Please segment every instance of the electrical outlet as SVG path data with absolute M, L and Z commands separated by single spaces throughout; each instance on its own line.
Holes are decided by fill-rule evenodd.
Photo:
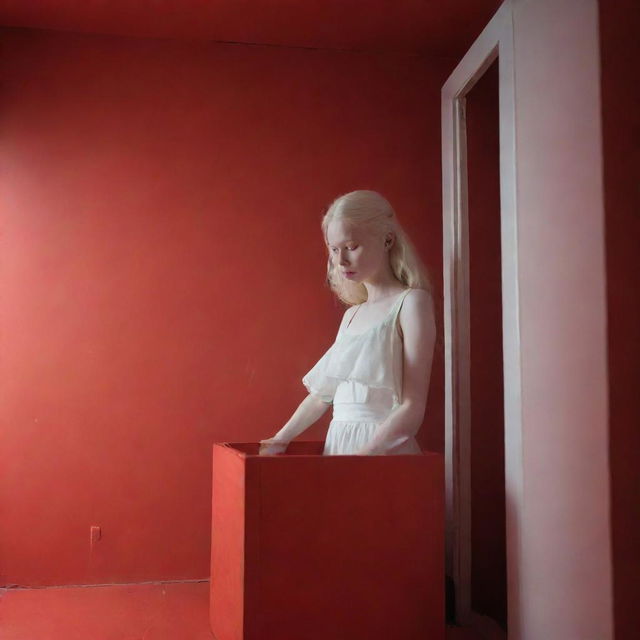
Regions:
M 90 538 L 91 544 L 95 543 L 101 539 L 101 527 L 96 525 L 94 525 L 90 527 Z

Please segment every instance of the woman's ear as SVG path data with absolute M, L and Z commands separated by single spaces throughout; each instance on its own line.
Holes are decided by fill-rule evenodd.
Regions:
M 392 248 L 394 242 L 394 238 L 392 233 L 390 233 L 386 236 L 385 243 L 385 249 L 391 249 L 391 246 Z

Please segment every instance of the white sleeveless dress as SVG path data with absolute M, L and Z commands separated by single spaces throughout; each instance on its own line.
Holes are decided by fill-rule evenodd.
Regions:
M 309 393 L 319 396 L 324 402 L 333 403 L 333 418 L 329 426 L 324 448 L 323 455 L 353 455 L 369 441 L 379 426 L 402 400 L 403 344 L 397 325 L 397 317 L 405 297 L 411 288 L 400 293 L 384 320 L 363 332 L 355 334 L 349 333 L 347 327 L 338 332 L 335 342 L 308 373 L 301 379 Z M 413 436 L 404 436 L 388 443 L 384 454 L 422 454 L 421 448 Z

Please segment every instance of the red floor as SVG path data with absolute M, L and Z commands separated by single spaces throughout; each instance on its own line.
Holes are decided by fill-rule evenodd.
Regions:
M 209 581 L 80 587 L 57 587 L 33 589 L 0 589 L 0 640 L 215 640 L 209 629 L 208 615 L 209 597 Z M 480 636 L 462 628 L 447 628 L 447 640 L 483 640 Z

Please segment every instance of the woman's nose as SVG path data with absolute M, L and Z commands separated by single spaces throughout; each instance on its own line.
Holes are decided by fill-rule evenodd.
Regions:
M 347 255 L 344 251 L 340 255 L 340 263 L 341 265 L 345 265 L 348 264 Z

